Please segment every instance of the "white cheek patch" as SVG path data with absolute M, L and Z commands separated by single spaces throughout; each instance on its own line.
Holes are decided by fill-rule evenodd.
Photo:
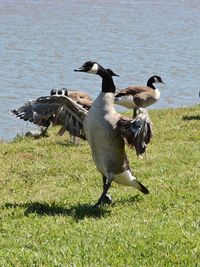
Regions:
M 98 65 L 99 64 L 95 63 L 92 68 L 88 71 L 88 73 L 95 74 L 97 74 L 98 69 Z
M 125 95 L 123 96 L 122 96 L 115 98 L 115 104 L 123 106 L 129 109 L 131 109 L 135 107 L 136 107 L 136 105 L 133 99 L 133 96 L 129 95 Z
M 154 82 L 152 83 L 159 83 L 158 79 L 156 78 L 158 77 L 154 77 Z

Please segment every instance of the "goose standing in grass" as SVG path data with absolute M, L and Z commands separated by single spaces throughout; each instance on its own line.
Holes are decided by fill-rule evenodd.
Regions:
M 103 203 L 112 203 L 112 198 L 108 195 L 108 191 L 113 181 L 120 184 L 134 187 L 145 194 L 149 193 L 148 189 L 141 183 L 136 178 L 131 172 L 125 148 L 125 141 L 130 147 L 135 147 L 137 155 L 145 152 L 146 146 L 150 141 L 152 134 L 152 129 L 148 113 L 142 108 L 136 109 L 136 116 L 132 119 L 126 117 L 116 112 L 114 105 L 115 87 L 112 76 L 119 76 L 102 67 L 97 63 L 92 61 L 88 61 L 81 67 L 74 71 L 85 72 L 99 75 L 102 79 L 102 90 L 88 111 L 80 105 L 68 97 L 61 95 L 57 96 L 41 97 L 35 102 L 28 105 L 30 106 L 33 104 L 34 107 L 30 108 L 31 112 L 31 117 L 29 114 L 29 107 L 26 115 L 26 110 L 20 115 L 37 124 L 48 122 L 51 117 L 52 124 L 61 125 L 61 132 L 66 131 L 73 135 L 88 141 L 91 149 L 92 156 L 96 166 L 103 178 L 103 191 L 95 206 L 97 207 Z
M 111 199 L 107 193 L 113 181 L 123 185 L 132 186 L 136 188 L 145 194 L 149 193 L 148 189 L 143 185 L 132 175 L 125 150 L 124 138 L 126 138 L 130 145 L 135 138 L 135 121 L 125 118 L 120 114 L 116 112 L 114 105 L 114 101 L 116 88 L 112 76 L 119 76 L 114 74 L 111 75 L 109 72 L 96 62 L 88 61 L 81 67 L 75 71 L 90 73 L 99 75 L 102 79 L 102 90 L 92 105 L 88 113 L 83 122 L 83 128 L 91 149 L 93 159 L 97 168 L 103 177 L 103 192 L 96 204 L 96 206 Z
M 160 92 L 154 85 L 154 83 L 162 83 L 164 84 L 160 76 L 155 75 L 151 77 L 150 77 L 148 81 L 146 86 L 134 85 L 136 86 L 130 86 L 124 89 L 118 90 L 118 91 L 115 96 L 115 104 L 123 106 L 129 109 L 133 109 L 136 107 L 146 107 L 151 105 L 158 101 L 160 97 Z

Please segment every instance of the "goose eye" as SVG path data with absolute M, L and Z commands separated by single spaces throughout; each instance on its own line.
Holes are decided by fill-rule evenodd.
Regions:
M 86 61 L 83 65 L 83 68 L 89 69 L 92 68 L 95 62 L 89 61 L 87 63 Z

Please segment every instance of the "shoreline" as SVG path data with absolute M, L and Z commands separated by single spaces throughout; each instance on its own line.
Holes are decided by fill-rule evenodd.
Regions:
M 151 106 L 147 108 L 148 112 L 154 112 L 158 111 L 175 110 L 182 110 L 194 108 L 199 106 L 200 104 L 199 105 L 198 103 L 191 106 L 176 107 L 162 108 L 157 108 L 155 109 L 151 107 Z M 39 129 L 36 125 L 35 127 L 37 128 L 31 130 L 26 132 L 25 134 L 21 135 L 22 134 L 17 134 L 12 140 L 8 140 L 0 139 L 0 143 L 10 143 L 14 141 L 17 137 L 25 137 L 25 135 L 29 132 L 31 133 L 35 131 L 35 132 L 39 131 Z M 132 115 L 132 111 L 122 107 L 119 107 L 119 109 L 123 109 L 123 111 L 120 111 L 116 108 L 117 111 L 123 114 L 130 115 L 130 116 Z M 34 126 L 34 125 L 28 122 L 30 126 L 30 128 Z M 16 120 L 18 119 L 17 117 Z

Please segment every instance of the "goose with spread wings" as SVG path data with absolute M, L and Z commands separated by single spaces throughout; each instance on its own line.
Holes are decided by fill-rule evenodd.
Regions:
M 81 67 L 74 71 L 91 73 L 99 75 L 102 79 L 102 90 L 88 111 L 79 104 L 66 96 L 56 96 L 42 97 L 38 99 L 33 103 L 29 102 L 27 105 L 27 110 L 20 115 L 33 122 L 39 125 L 48 122 L 51 120 L 53 124 L 62 126 L 60 132 L 67 130 L 71 134 L 80 138 L 87 140 L 90 146 L 93 159 L 97 168 L 103 177 L 103 192 L 95 205 L 96 207 L 104 203 L 112 203 L 112 198 L 108 195 L 108 191 L 113 181 L 123 185 L 135 187 L 143 193 L 148 194 L 149 190 L 140 182 L 136 178 L 131 172 L 128 159 L 125 150 L 125 142 L 136 149 L 136 154 L 141 154 L 145 152 L 146 147 L 152 136 L 152 126 L 147 112 L 141 108 L 136 111 L 136 117 L 132 119 L 126 117 L 116 112 L 114 107 L 115 87 L 112 76 L 118 76 L 110 72 L 97 63 L 92 61 L 88 61 Z
M 22 106 L 18 108 L 11 111 L 16 117 L 33 123 L 40 127 L 41 132 L 40 136 L 45 136 L 50 125 L 56 126 L 57 125 L 55 122 L 54 118 L 50 113 L 48 117 L 48 113 L 48 110 L 43 110 L 43 112 L 48 119 L 40 120 L 35 120 L 32 118 L 35 111 L 39 107 L 35 104 L 39 102 L 45 97 L 39 97 L 38 99 L 29 101 L 27 102 Z M 87 110 L 89 110 L 91 106 L 93 101 L 91 97 L 86 93 L 82 91 L 78 90 L 62 88 L 63 89 L 52 89 L 50 93 L 51 96 L 66 96 L 70 98 Z M 71 138 L 73 144 L 78 144 L 80 140 L 71 134 L 70 133 L 70 140 Z M 112 77 L 116 74 L 110 69 L 106 69 Z M 60 109 L 57 105 L 57 110 L 62 110 L 62 106 L 63 102 L 59 100 L 60 105 Z M 60 135 L 65 134 L 63 133 L 65 132 L 61 131 L 59 133 Z
M 61 124 L 61 122 L 55 122 L 55 113 L 59 113 L 61 118 L 62 111 L 67 103 L 66 97 L 68 97 L 88 111 L 90 109 L 92 102 L 92 98 L 86 93 L 82 91 L 75 90 L 63 88 L 61 89 L 51 89 L 50 96 L 40 97 L 38 99 L 29 101 L 22 106 L 18 108 L 11 111 L 16 117 L 35 124 L 41 128 L 41 134 L 43 137 L 46 133 L 50 125 L 56 126 Z M 51 101 L 56 103 L 55 105 L 56 107 L 54 115 L 49 107 L 48 102 L 50 103 Z M 73 144 L 78 143 L 78 138 L 70 134 L 71 139 L 73 140 Z M 62 135 L 65 131 L 61 129 L 58 134 Z M 38 114 L 43 114 L 43 117 L 38 117 L 37 118 Z M 58 101 L 56 102 L 54 97 L 59 97 Z M 42 113 L 40 109 L 42 105 Z

